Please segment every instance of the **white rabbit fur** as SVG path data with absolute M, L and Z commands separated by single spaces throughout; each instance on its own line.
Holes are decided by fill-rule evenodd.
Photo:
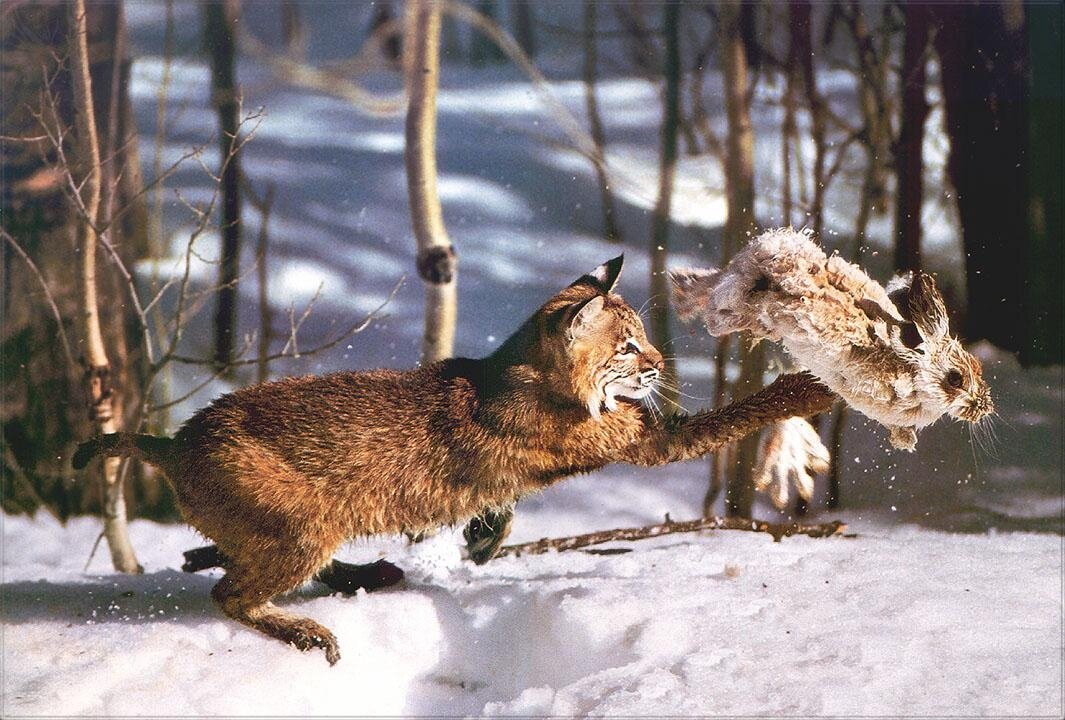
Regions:
M 973 422 L 994 411 L 989 389 L 983 380 L 980 363 L 949 335 L 946 308 L 931 276 L 920 272 L 893 279 L 886 289 L 837 254 L 828 258 L 809 233 L 783 228 L 766 231 L 733 256 L 723 269 L 682 269 L 673 271 L 674 302 L 682 319 L 700 316 L 713 336 L 746 330 L 758 338 L 781 341 L 788 354 L 858 411 L 888 427 L 894 447 L 914 450 L 917 430 L 936 421 L 943 414 Z

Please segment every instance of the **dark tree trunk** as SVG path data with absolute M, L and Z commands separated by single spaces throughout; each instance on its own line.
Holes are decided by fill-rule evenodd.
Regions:
M 512 6 L 514 16 L 515 34 L 517 42 L 524 52 L 531 58 L 535 56 L 536 52 L 534 25 L 534 11 L 533 0 L 517 0 Z
M 754 137 L 750 114 L 750 90 L 747 47 L 740 22 L 741 7 L 729 2 L 719 4 L 720 48 L 724 78 L 725 103 L 728 125 L 725 174 L 728 211 L 724 235 L 723 261 L 741 248 L 755 228 L 754 211 L 754 162 L 753 155 Z M 734 457 L 736 462 L 727 468 L 726 513 L 733 517 L 751 517 L 753 502 L 753 467 L 757 450 L 758 436 L 754 434 L 738 443 Z M 733 388 L 733 397 L 741 397 L 757 389 L 761 384 L 764 355 L 760 345 L 751 349 L 747 337 L 741 337 L 740 344 L 741 377 Z
M 677 156 L 680 69 L 679 52 L 679 3 L 666 3 L 663 7 L 663 32 L 665 39 L 663 113 L 660 131 L 659 186 L 653 221 L 651 244 L 651 338 L 653 343 L 666 354 L 665 375 L 671 385 L 676 383 L 675 364 L 667 344 L 670 340 L 669 319 L 669 284 L 667 269 L 672 194 Z M 666 390 L 667 397 L 675 401 L 675 391 Z
M 900 130 L 894 153 L 897 183 L 896 204 L 894 266 L 897 271 L 919 270 L 921 266 L 920 250 L 923 191 L 923 154 L 924 126 L 929 110 L 926 95 L 927 78 L 926 69 L 931 26 L 931 8 L 920 3 L 903 4 L 905 33 L 901 79 L 902 100 Z
M 1018 352 L 1024 345 L 1024 319 L 1027 315 L 1026 279 L 1031 255 L 1028 246 L 1028 68 L 1024 8 L 1019 1 L 990 4 L 964 4 L 936 6 L 940 29 L 934 38 L 942 70 L 947 129 L 951 145 L 947 171 L 956 192 L 964 242 L 967 285 L 965 336 L 971 340 L 984 338 L 1005 349 Z M 1058 274 L 1059 293 L 1061 267 L 1051 270 Z
M 826 188 L 827 130 L 825 102 L 818 89 L 814 61 L 814 52 L 812 36 L 812 8 L 809 2 L 796 0 L 790 4 L 790 46 L 789 63 L 797 63 L 797 67 L 792 67 L 791 72 L 801 73 L 810 119 L 810 131 L 815 149 L 814 163 L 811 176 L 812 197 L 809 209 L 809 226 L 819 238 L 823 231 L 824 199 Z
M 1020 349 L 1020 360 L 1026 364 L 1062 364 L 1065 360 L 1062 329 L 1065 325 L 1065 315 L 1063 311 L 1062 270 L 1065 265 L 1062 251 L 1065 234 L 1062 223 L 1062 110 L 1063 24 L 1061 3 L 1033 4 L 1026 5 L 1028 25 L 1032 84 L 1029 151 L 1030 155 L 1030 243 L 1027 270 L 1028 278 L 1024 320 L 1025 340 Z
M 281 11 L 282 39 L 286 53 L 297 58 L 301 58 L 305 55 L 306 43 L 306 32 L 301 13 L 300 3 L 296 0 L 282 0 Z
M 239 113 L 240 109 L 239 90 L 235 80 L 236 40 L 236 25 L 239 15 L 239 2 L 235 0 L 211 0 L 203 5 L 205 50 L 211 54 L 212 94 L 219 120 L 219 149 L 222 166 L 220 170 L 222 208 L 220 229 L 222 237 L 218 296 L 214 320 L 215 344 L 214 360 L 217 366 L 225 367 L 232 364 L 236 331 L 241 228 L 240 161 L 238 149 Z
M 615 203 L 605 166 L 605 133 L 599 110 L 596 92 L 597 52 L 596 26 L 597 22 L 597 0 L 586 0 L 584 10 L 584 53 L 583 80 L 585 88 L 586 109 L 588 114 L 590 133 L 598 156 L 593 163 L 599 187 L 604 221 L 604 229 L 607 240 L 611 242 L 621 242 L 622 238 L 615 217 Z
M 758 4 L 757 0 L 748 0 L 740 3 L 739 18 L 739 31 L 743 39 L 748 67 L 751 71 L 758 72 L 762 67 L 761 43 L 759 39 L 757 17 Z

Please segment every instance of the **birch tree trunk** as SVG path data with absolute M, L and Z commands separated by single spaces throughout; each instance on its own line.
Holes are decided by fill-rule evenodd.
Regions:
M 85 4 L 83 0 L 76 0 L 71 7 L 72 43 L 71 56 L 76 128 L 80 169 L 86 174 L 80 193 L 86 217 L 78 225 L 80 319 L 90 416 L 100 434 L 118 431 L 113 402 L 110 365 L 102 337 L 96 291 L 96 275 L 97 225 L 101 198 L 101 169 L 89 67 Z M 142 572 L 129 540 L 126 512 L 118 458 L 104 458 L 102 462 L 105 483 L 104 534 L 107 539 L 115 569 L 122 572 Z
M 67 359 L 65 336 L 81 336 L 81 305 L 75 245 L 81 220 L 80 203 L 66 194 L 68 165 L 47 133 L 65 135 L 62 148 L 73 163 L 76 148 L 71 49 L 73 27 L 69 1 L 6 4 L 0 50 L 4 136 L 42 138 L 35 142 L 7 141 L 0 143 L 5 186 L 0 205 L 0 224 L 14 241 L 0 241 L 0 318 L 0 351 L 6 363 L 0 408 L 4 450 L 0 479 L 0 502 L 6 512 L 31 511 L 42 504 L 63 519 L 77 513 L 101 514 L 104 499 L 100 484 L 76 481 L 68 461 L 77 443 L 96 432 L 83 402 L 84 367 L 79 357 Z M 121 3 L 86 3 L 87 44 L 90 49 L 90 79 L 101 159 L 111 158 L 113 182 L 102 176 L 98 228 L 106 228 L 115 253 L 127 268 L 147 254 L 146 219 L 129 98 L 129 59 Z M 128 302 L 128 286 L 114 264 L 105 261 L 97 273 L 96 289 L 101 330 L 111 370 L 114 414 L 119 425 L 142 403 L 140 378 L 145 369 L 141 329 L 136 311 Z M 159 517 L 174 513 L 168 488 L 134 462 L 124 488 L 129 511 Z M 107 190 L 111 188 L 115 222 L 107 227 Z M 28 270 L 27 260 L 35 265 L 40 276 Z M 47 296 L 57 312 L 48 312 Z M 26 255 L 24 260 L 15 249 L 15 243 Z
M 417 270 L 425 285 L 425 321 L 421 362 L 428 363 L 449 357 L 453 354 L 457 309 L 457 264 L 456 255 L 445 228 L 437 187 L 436 138 L 436 99 L 438 83 L 441 12 L 439 3 L 434 0 L 410 0 L 406 45 L 410 53 L 408 68 L 409 103 L 405 128 L 405 160 L 412 225 L 417 245 Z
M 680 72 L 678 26 L 680 3 L 670 2 L 663 5 L 663 32 L 665 39 L 663 113 L 660 134 L 660 152 L 658 197 L 654 212 L 651 245 L 650 312 L 651 340 L 665 355 L 665 376 L 668 382 L 664 394 L 671 401 L 676 402 L 676 370 L 673 354 L 667 346 L 671 340 L 669 318 L 669 281 L 666 268 L 668 252 L 672 195 L 677 157 L 677 142 L 679 115 L 679 94 Z

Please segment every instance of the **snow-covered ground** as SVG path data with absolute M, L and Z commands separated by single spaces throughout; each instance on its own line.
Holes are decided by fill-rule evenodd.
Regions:
M 281 602 L 335 630 L 344 658 L 330 669 L 321 653 L 302 654 L 222 618 L 207 596 L 216 574 L 181 574 L 181 552 L 204 541 L 187 527 L 133 521 L 133 541 L 147 573 L 139 578 L 110 574 L 105 551 L 82 570 L 100 526 L 86 517 L 61 527 L 45 518 L 3 517 L 2 715 L 585 715 L 1059 715 L 1063 713 L 1063 555 L 1062 368 L 1025 371 L 993 348 L 979 347 L 1001 416 L 992 453 L 974 445 L 965 427 L 944 422 L 923 432 L 915 455 L 891 452 L 882 429 L 852 415 L 844 440 L 843 510 L 826 516 L 820 487 L 811 520 L 841 517 L 856 537 L 772 539 L 732 530 L 613 545 L 629 552 L 605 555 L 578 552 L 496 560 L 481 568 L 462 559 L 456 530 L 411 547 L 403 538 L 363 539 L 345 548 L 340 557 L 361 562 L 385 556 L 408 571 L 404 585 L 377 593 L 340 598 L 313 584 Z M 597 187 L 588 161 L 541 138 L 563 138 L 526 80 L 513 69 L 444 66 L 440 99 L 439 162 L 445 215 L 460 261 L 458 354 L 481 355 L 496 347 L 542 300 L 589 268 L 625 250 L 621 291 L 637 308 L 648 298 L 650 211 L 655 197 L 659 100 L 655 86 L 617 70 L 606 51 L 600 97 L 611 163 L 620 172 L 618 213 L 625 240 L 621 247 L 603 242 Z M 265 119 L 243 158 L 251 184 L 278 188 L 271 221 L 270 294 L 280 315 L 291 304 L 299 311 L 322 288 L 300 343 L 304 348 L 373 308 L 414 264 L 403 170 L 403 120 L 362 117 L 342 101 L 275 84 L 259 63 L 244 61 L 239 69 L 248 108 L 265 107 Z M 698 516 L 706 487 L 706 460 L 652 470 L 619 466 L 568 481 L 519 505 L 512 542 Z M 332 352 L 273 364 L 275 375 L 415 363 L 421 334 L 421 287 L 408 280 L 379 322 Z M 705 156 L 681 161 L 670 254 L 675 264 L 714 262 L 722 218 L 720 168 Z M 207 71 L 196 50 L 198 12 L 193 4 L 177 3 L 179 62 L 175 63 L 164 162 L 211 138 Z M 156 88 L 161 72 L 161 4 L 128 4 L 135 55 L 133 95 L 148 177 L 152 167 Z M 357 4 L 308 5 L 312 58 L 337 57 L 371 10 Z M 689 410 L 704 406 L 712 384 L 712 340 L 677 325 L 674 341 Z M 925 227 L 931 264 L 948 278 L 956 272 L 957 230 L 939 204 L 929 203 Z M 542 57 L 559 99 L 583 121 L 579 61 L 548 44 Z M 756 118 L 759 196 L 772 199 L 779 187 L 775 116 L 766 108 Z M 848 230 L 856 190 L 840 181 L 829 195 L 826 243 Z M 206 175 L 191 162 L 167 183 L 193 202 L 207 197 Z M 191 220 L 171 194 L 165 211 L 174 260 L 182 252 Z M 246 3 L 246 23 L 263 38 L 277 36 L 276 4 Z M 881 275 L 890 221 L 881 220 L 862 261 Z M 214 382 L 172 412 L 174 425 L 227 386 Z M 185 354 L 208 353 L 207 310 L 186 337 Z M 257 329 L 254 281 L 243 283 L 242 333 Z M 173 395 L 198 385 L 204 370 L 175 368 Z M 719 76 L 707 73 L 707 104 L 720 128 Z M 834 102 L 851 103 L 844 80 L 825 74 Z M 200 288 L 213 282 L 216 266 L 197 260 L 193 272 Z M 217 243 L 206 235 L 196 249 L 209 259 Z M 772 223 L 777 201 L 765 200 L 759 214 Z M 248 238 L 258 232 L 258 216 L 247 208 Z
M 405 586 L 368 595 L 332 597 L 313 585 L 283 603 L 326 623 L 339 637 L 343 658 L 331 669 L 321 653 L 303 654 L 222 618 L 208 599 L 212 578 L 177 571 L 181 551 L 201 541 L 188 529 L 135 522 L 132 535 L 148 573 L 139 577 L 109 575 L 101 558 L 87 574 L 81 565 L 99 526 L 86 518 L 61 529 L 52 523 L 5 519 L 4 714 L 93 715 L 542 715 L 1044 715 L 1061 710 L 1061 537 L 1023 533 L 945 533 L 914 526 L 858 523 L 856 538 L 770 540 L 770 536 L 739 532 L 667 537 L 635 544 L 628 554 L 600 556 L 578 552 L 496 560 L 481 568 L 459 560 L 455 536 L 442 535 L 411 551 L 398 541 L 359 542 L 347 555 L 368 560 L 384 552 L 409 570 Z M 535 508 L 522 507 L 522 536 L 556 533 L 555 507 L 573 515 L 579 510 L 546 499 Z M 641 495 L 640 482 L 619 471 L 612 479 L 624 495 Z M 662 484 L 684 484 L 675 470 L 655 479 Z M 593 503 L 598 495 L 587 487 L 577 497 Z M 610 524 L 600 511 L 591 511 L 597 525 Z

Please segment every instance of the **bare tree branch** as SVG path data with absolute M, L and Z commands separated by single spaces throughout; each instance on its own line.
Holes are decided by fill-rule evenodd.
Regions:
M 346 100 L 359 111 L 374 117 L 395 117 L 401 115 L 407 106 L 404 92 L 389 96 L 380 96 L 369 91 L 348 79 L 338 70 L 317 68 L 288 55 L 282 55 L 271 52 L 266 45 L 244 27 L 240 35 L 240 45 L 249 55 L 267 64 L 277 76 L 292 84 Z
M 837 520 L 821 524 L 778 524 L 736 517 L 710 517 L 696 520 L 675 522 L 667 516 L 666 521 L 660 524 L 633 528 L 620 528 L 567 537 L 547 538 L 532 542 L 505 546 L 499 550 L 497 557 L 510 555 L 541 554 L 554 550 L 559 552 L 579 549 L 593 545 L 619 541 L 632 541 L 657 537 L 668 534 L 694 532 L 709 530 L 736 530 L 768 533 L 778 542 L 785 537 L 804 535 L 814 538 L 841 535 L 847 528 L 846 524 Z
M 63 323 L 62 317 L 54 298 L 44 277 L 32 259 L 6 230 L 0 227 L 0 233 L 13 249 L 28 266 L 42 287 L 46 301 L 52 312 L 67 361 L 73 366 L 79 365 L 74 357 Z
M 362 319 L 349 327 L 339 335 L 328 341 L 302 352 L 288 352 L 288 344 L 283 351 L 262 357 L 237 359 L 228 364 L 230 368 L 240 366 L 257 364 L 263 361 L 271 361 L 284 358 L 295 358 L 311 356 L 328 350 L 364 330 L 376 319 L 380 317 L 380 313 L 393 299 L 407 277 L 403 275 L 393 287 L 387 298 Z M 169 358 L 176 362 L 195 365 L 214 365 L 214 360 L 174 354 Z

